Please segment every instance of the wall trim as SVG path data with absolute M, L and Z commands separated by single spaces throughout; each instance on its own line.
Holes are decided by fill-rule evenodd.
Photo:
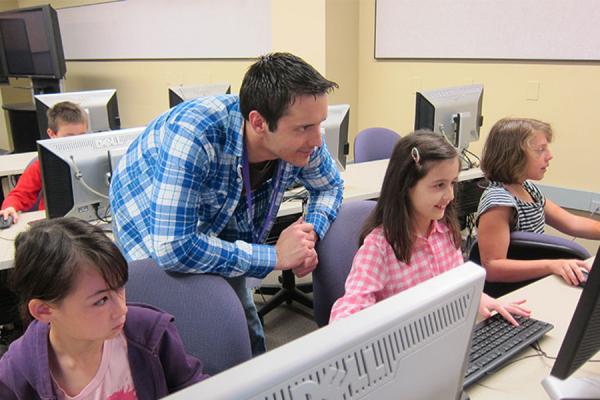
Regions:
M 581 190 L 558 187 L 546 185 L 536 185 L 539 187 L 543 194 L 562 207 L 591 212 L 598 207 L 600 207 L 600 192 L 585 191 Z

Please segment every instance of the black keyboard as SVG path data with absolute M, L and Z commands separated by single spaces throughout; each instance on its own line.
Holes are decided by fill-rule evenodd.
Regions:
M 498 367 L 508 361 L 544 335 L 553 328 L 552 324 L 530 318 L 515 316 L 515 318 L 520 325 L 515 327 L 508 322 L 499 314 L 495 315 L 477 324 L 474 330 L 466 373 L 463 387 L 469 386 L 493 371 Z

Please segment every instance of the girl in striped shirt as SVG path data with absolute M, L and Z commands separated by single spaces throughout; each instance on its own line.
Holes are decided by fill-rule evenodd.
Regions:
M 589 266 L 583 261 L 572 259 L 546 259 L 526 261 L 522 260 L 507 259 L 511 231 L 521 231 L 543 233 L 546 223 L 565 234 L 590 239 L 600 239 L 600 221 L 571 214 L 550 200 L 545 198 L 531 180 L 542 180 L 547 170 L 552 156 L 549 147 L 553 134 L 550 124 L 532 119 L 508 118 L 498 121 L 492 128 L 485 144 L 482 156 L 481 167 L 490 184 L 480 199 L 478 214 L 478 241 L 481 260 L 487 271 L 487 280 L 493 282 L 515 282 L 533 279 L 552 274 L 562 277 L 568 284 L 576 285 L 585 279 L 582 269 L 589 270 Z
M 456 150 L 440 135 L 429 132 L 418 131 L 400 139 L 393 150 L 376 207 L 365 223 L 360 239 L 360 247 L 353 261 L 353 265 L 345 284 L 345 294 L 332 307 L 330 321 L 347 316 L 453 268 L 463 263 L 460 234 L 454 206 L 454 188 L 459 172 L 459 160 Z M 517 324 L 510 313 L 528 316 L 530 311 L 521 307 L 522 301 L 505 306 L 483 293 L 480 304 L 480 313 L 487 317 L 495 310 L 512 323 Z

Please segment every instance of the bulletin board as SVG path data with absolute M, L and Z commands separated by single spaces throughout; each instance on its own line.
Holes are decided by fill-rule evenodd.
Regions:
M 512 59 L 539 60 L 600 60 L 600 0 L 579 0 L 572 2 L 561 0 L 376 0 L 375 43 L 375 58 L 437 59 Z
M 57 10 L 66 60 L 139 59 L 236 59 L 253 58 L 270 51 L 272 46 L 271 33 L 271 0 L 125 0 L 120 1 L 65 8 Z

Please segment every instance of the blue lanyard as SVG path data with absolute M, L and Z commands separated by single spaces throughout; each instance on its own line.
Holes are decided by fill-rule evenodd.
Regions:
M 257 235 L 257 232 L 254 226 L 253 211 L 252 189 L 250 181 L 249 164 L 246 145 L 244 141 L 244 145 L 242 159 L 242 172 L 245 190 L 247 210 L 249 221 L 251 228 L 254 243 L 262 243 L 267 228 L 275 216 L 276 212 L 275 207 L 276 200 L 280 186 L 283 169 L 283 163 L 280 161 L 278 162 L 277 171 L 275 178 L 274 187 L 272 192 L 268 211 L 262 226 Z

